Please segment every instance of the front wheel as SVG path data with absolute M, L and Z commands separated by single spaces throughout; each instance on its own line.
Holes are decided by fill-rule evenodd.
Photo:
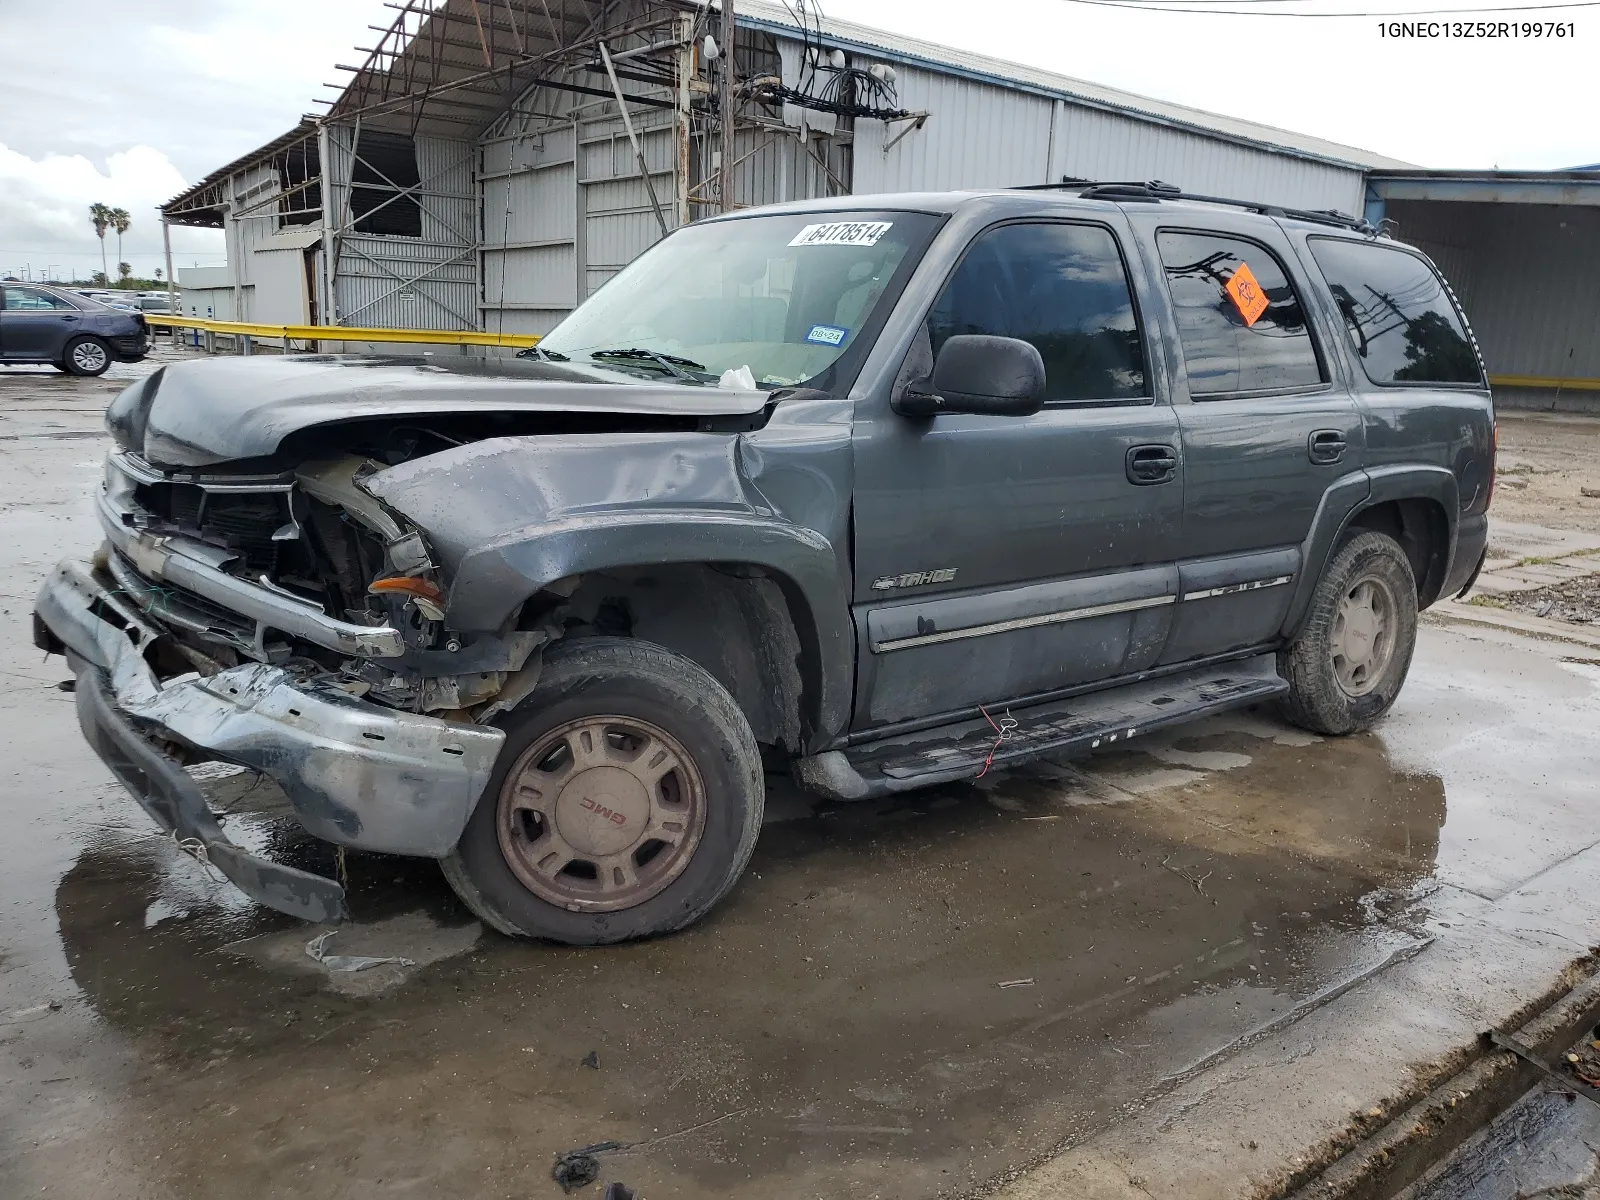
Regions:
M 461 899 L 486 923 L 508 935 L 546 938 L 572 944 L 599 944 L 669 932 L 698 920 L 734 885 L 750 859 L 763 816 L 764 790 L 760 756 L 747 720 L 721 685 L 696 663 L 652 643 L 616 638 L 590 638 L 558 643 L 546 652 L 538 685 L 506 721 L 507 739 L 493 775 L 454 852 L 442 862 L 445 875 Z
M 1415 645 L 1418 609 L 1416 584 L 1408 558 L 1395 540 L 1379 532 L 1362 532 L 1343 544 L 1333 556 L 1316 588 L 1304 628 L 1296 640 L 1279 655 L 1279 669 L 1291 687 L 1282 709 L 1292 723 L 1321 734 L 1343 735 L 1369 728 L 1393 705 L 1407 676 Z

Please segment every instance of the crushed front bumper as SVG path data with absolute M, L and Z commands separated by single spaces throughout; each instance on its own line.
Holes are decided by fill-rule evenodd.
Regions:
M 35 640 L 46 650 L 65 652 L 77 678 L 77 710 L 85 736 L 106 764 L 159 825 L 263 905 L 315 921 L 334 921 L 343 913 L 343 892 L 336 882 L 246 854 L 227 838 L 194 782 L 166 746 L 187 747 L 195 760 L 215 759 L 257 769 L 280 785 L 302 826 L 315 837 L 354 848 L 435 858 L 451 851 L 489 778 L 505 736 L 500 729 L 459 724 L 373 705 L 333 689 L 304 685 L 281 667 L 254 662 L 207 677 L 191 675 L 162 684 L 146 660 L 146 650 L 164 634 L 82 563 L 67 559 L 54 568 L 35 601 Z

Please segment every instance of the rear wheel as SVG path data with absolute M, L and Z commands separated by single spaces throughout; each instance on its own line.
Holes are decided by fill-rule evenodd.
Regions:
M 746 719 L 724 689 L 697 664 L 654 644 L 625 639 L 595 638 L 558 643 L 547 652 L 538 685 L 506 722 L 508 737 L 493 776 L 454 853 L 443 861 L 444 873 L 465 903 L 487 923 L 504 933 L 581 944 L 598 944 L 668 932 L 699 919 L 730 889 L 750 860 L 765 805 L 760 757 Z
M 1280 670 L 1291 686 L 1283 707 L 1286 717 L 1299 726 L 1324 734 L 1347 734 L 1370 727 L 1394 704 L 1407 675 L 1414 650 L 1417 620 L 1417 590 L 1411 566 L 1399 544 L 1383 533 L 1363 532 L 1345 542 L 1332 557 L 1313 596 L 1306 624 L 1296 641 L 1279 656 Z
M 109 347 L 98 338 L 83 336 L 71 339 L 64 348 L 61 365 L 69 373 L 80 376 L 99 376 L 107 370 L 112 361 Z

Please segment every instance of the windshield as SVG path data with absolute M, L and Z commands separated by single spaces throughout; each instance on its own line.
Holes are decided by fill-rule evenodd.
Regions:
M 539 343 L 539 351 L 633 373 L 714 383 L 724 372 L 748 370 L 757 387 L 774 388 L 817 380 L 862 342 L 863 331 L 882 318 L 938 222 L 934 216 L 904 212 L 852 212 L 767 215 L 694 225 L 679 230 L 628 266 Z

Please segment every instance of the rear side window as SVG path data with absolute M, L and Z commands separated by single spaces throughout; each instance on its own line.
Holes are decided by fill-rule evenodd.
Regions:
M 1005 336 L 1027 341 L 1038 349 L 1046 369 L 1045 402 L 1129 401 L 1149 398 L 1141 340 L 1124 265 L 1113 234 L 1102 226 L 1056 223 L 1004 225 L 981 234 L 971 246 L 929 314 L 928 331 L 935 356 L 949 337 L 970 334 Z
M 1161 231 L 1156 238 L 1173 305 L 1192 397 L 1312 388 L 1325 380 L 1301 302 L 1277 257 L 1259 244 L 1221 234 Z
M 1482 384 L 1480 365 L 1462 320 L 1441 279 L 1424 259 L 1394 247 L 1324 238 L 1309 239 L 1312 255 L 1324 276 L 1348 330 L 1356 354 L 1371 382 L 1382 385 Z
M 4 291 L 4 309 L 8 310 L 37 311 L 41 310 L 72 309 L 72 305 L 47 293 L 35 289 L 20 287 L 6 287 Z

